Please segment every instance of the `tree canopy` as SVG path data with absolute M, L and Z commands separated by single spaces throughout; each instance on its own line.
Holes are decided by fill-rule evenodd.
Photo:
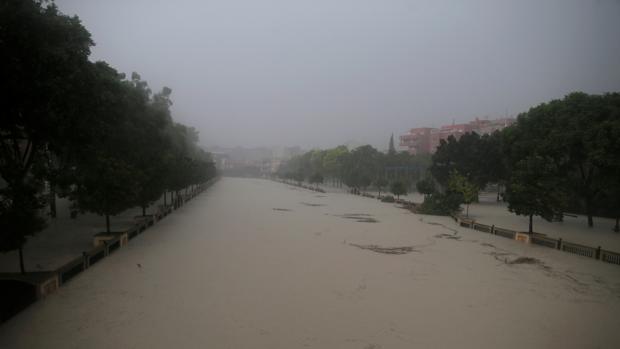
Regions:
M 72 199 L 79 210 L 94 212 L 108 217 L 135 206 L 147 206 L 156 200 L 166 189 L 177 190 L 203 182 L 216 174 L 209 155 L 199 148 L 197 134 L 194 130 L 173 122 L 169 109 L 171 89 L 165 88 L 153 96 L 146 82 L 135 72 L 129 79 L 104 62 L 89 62 L 91 37 L 78 18 L 63 15 L 52 2 L 28 0 L 6 0 L 0 7 L 0 73 L 0 107 L 4 111 L 0 123 L 0 176 L 5 187 L 0 187 L 0 251 L 20 250 L 20 267 L 24 270 L 21 250 L 28 237 L 43 229 L 47 223 L 41 209 L 48 200 L 53 205 L 57 188 Z

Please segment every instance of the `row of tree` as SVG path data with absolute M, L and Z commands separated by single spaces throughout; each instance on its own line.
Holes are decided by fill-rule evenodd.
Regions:
M 154 94 L 136 72 L 128 79 L 104 62 L 91 63 L 88 58 L 93 44 L 90 35 L 77 18 L 62 15 L 53 3 L 28 0 L 6 0 L 0 8 L 0 70 L 1 74 L 0 167 L 0 252 L 18 249 L 20 253 L 20 269 L 24 271 L 22 248 L 28 237 L 43 229 L 47 223 L 42 208 L 49 203 L 51 216 L 55 217 L 55 200 L 57 195 L 71 198 L 75 212 L 89 211 L 106 216 L 106 231 L 110 231 L 110 217 L 136 206 L 146 208 L 168 192 L 176 194 L 170 197 L 171 202 L 178 199 L 181 190 L 202 183 L 215 175 L 215 169 L 209 155 L 197 146 L 198 136 L 195 130 L 173 121 L 170 110 L 171 90 L 166 87 Z
M 430 157 L 422 155 L 412 155 L 406 152 L 397 152 L 394 147 L 392 137 L 388 153 L 381 152 L 369 145 L 361 146 L 351 150 L 344 146 L 323 150 L 312 150 L 291 159 L 280 166 L 277 175 L 282 178 L 290 179 L 302 182 L 306 180 L 312 183 L 322 183 L 325 179 L 337 186 L 344 184 L 353 190 L 365 190 L 371 186 L 381 190 L 391 182 L 401 182 L 408 186 L 423 177 L 430 163 Z
M 588 218 L 588 227 L 594 226 L 593 217 L 597 215 L 616 218 L 614 230 L 619 231 L 618 220 L 620 213 L 620 94 L 589 95 L 584 93 L 573 93 L 560 100 L 554 100 L 535 107 L 519 115 L 515 124 L 491 135 L 465 134 L 458 140 L 452 137 L 442 142 L 433 156 L 430 171 L 432 178 L 426 181 L 422 189 L 429 195 L 435 192 L 445 195 L 450 192 L 464 193 L 473 191 L 475 200 L 478 190 L 490 183 L 498 184 L 498 201 L 500 188 L 505 187 L 505 199 L 509 205 L 509 210 L 519 215 L 529 216 L 531 233 L 533 216 L 539 216 L 547 220 L 561 219 L 565 212 L 584 213 Z M 455 176 L 463 178 L 455 188 Z M 460 200 L 467 203 L 473 197 L 468 194 L 467 201 L 464 196 Z M 438 183 L 437 190 L 432 182 Z

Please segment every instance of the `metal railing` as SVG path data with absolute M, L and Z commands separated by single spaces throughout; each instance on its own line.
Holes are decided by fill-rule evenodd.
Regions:
M 534 233 L 529 235 L 529 241 L 533 244 L 545 247 L 556 249 L 561 251 L 599 260 L 607 263 L 620 265 L 620 253 L 602 249 L 601 247 L 595 247 L 564 241 L 562 238 L 556 239 L 548 237 L 543 234 Z M 456 214 L 450 216 L 456 221 L 459 226 L 473 229 L 477 231 L 486 232 L 511 239 L 516 239 L 517 235 L 523 236 L 526 233 L 519 233 L 516 231 L 478 223 L 473 220 L 461 217 Z

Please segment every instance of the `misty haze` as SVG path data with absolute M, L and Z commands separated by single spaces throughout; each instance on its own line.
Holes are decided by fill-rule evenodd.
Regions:
M 557 348 L 616 348 L 620 346 L 620 53 L 620 2 L 615 0 L 553 1 L 292 1 L 0 0 L 0 348 Z

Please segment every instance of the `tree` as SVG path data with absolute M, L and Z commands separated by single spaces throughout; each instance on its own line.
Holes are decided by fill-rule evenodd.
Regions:
M 619 121 L 620 98 L 618 93 L 602 95 L 588 95 L 584 93 L 571 93 L 561 100 L 554 100 L 532 108 L 526 113 L 519 115 L 517 124 L 506 134 L 509 141 L 511 163 L 515 163 L 534 153 L 551 158 L 564 168 L 562 176 L 565 180 L 565 194 L 571 197 L 569 209 L 587 214 L 588 226 L 593 227 L 593 216 L 602 210 L 602 199 L 608 186 L 604 179 L 606 168 L 614 162 L 609 156 L 618 158 L 613 149 L 614 136 L 611 131 Z
M 383 177 L 380 177 L 376 179 L 375 178 L 374 185 L 378 190 L 379 191 L 378 194 L 379 198 L 381 195 L 381 190 L 389 184 L 387 180 Z
M 478 134 L 474 133 L 467 133 L 457 139 L 451 136 L 446 140 L 441 140 L 440 144 L 432 158 L 432 164 L 430 168 L 431 173 L 438 183 L 444 186 L 448 185 L 449 180 L 451 173 L 455 170 L 479 187 L 483 187 L 488 183 L 489 179 L 487 169 L 487 159 L 482 155 L 485 147 L 485 145 Z
M 103 153 L 95 157 L 90 164 L 85 164 L 80 170 L 77 188 L 74 194 L 78 208 L 83 211 L 90 211 L 105 216 L 106 222 L 106 232 L 110 234 L 110 217 L 118 214 L 130 208 L 135 204 L 137 195 L 136 191 L 139 184 L 138 179 L 135 175 L 136 168 L 122 160 Z
M 325 172 L 324 172 L 328 178 L 331 177 L 334 181 L 334 185 L 338 181 L 342 181 L 343 167 L 343 163 L 344 159 L 348 154 L 349 152 L 346 146 L 339 146 L 334 148 L 326 150 L 323 159 L 323 163 L 322 167 L 324 168 Z
M 316 184 L 318 188 L 318 184 L 323 183 L 323 181 L 324 179 L 322 174 L 318 172 L 317 172 L 310 176 L 309 181 L 312 184 Z
M 19 252 L 19 261 L 21 273 L 25 273 L 24 259 L 23 254 L 23 247 L 26 242 L 28 237 L 43 229 L 46 225 L 45 220 L 39 216 L 38 209 L 43 207 L 43 202 L 37 194 L 40 189 L 30 180 L 20 183 L 21 187 L 10 186 L 0 190 L 0 225 L 2 228 L 2 234 L 0 234 L 0 252 L 7 252 L 17 249 Z
M 468 217 L 469 205 L 476 200 L 477 200 L 478 196 L 479 189 L 476 185 L 472 183 L 463 176 L 458 173 L 455 169 L 450 175 L 448 187 L 450 191 L 455 192 L 460 194 L 463 201 L 462 202 L 466 204 L 466 217 Z
M 390 137 L 389 143 L 388 154 L 389 155 L 391 156 L 396 154 L 396 150 L 394 144 L 394 140 L 393 133 Z
M 301 185 L 305 178 L 305 177 L 302 171 L 300 170 L 299 170 L 293 174 L 293 179 L 296 181 L 298 185 Z
M 508 209 L 518 215 L 524 215 L 529 217 L 529 233 L 533 233 L 533 216 L 536 215 L 550 221 L 554 218 L 562 216 L 564 208 L 566 204 L 566 195 L 561 189 L 563 185 L 561 181 L 561 172 L 557 170 L 560 168 L 555 164 L 553 159 L 539 155 L 532 155 L 518 162 L 514 168 L 506 189 L 506 198 L 509 204 Z
M 343 182 L 349 187 L 357 189 L 362 189 L 368 187 L 379 171 L 378 164 L 378 160 L 380 157 L 379 153 L 376 149 L 369 145 L 365 145 L 355 149 L 345 156 L 343 158 Z
M 85 85 L 82 72 L 89 67 L 88 57 L 92 43 L 89 34 L 76 17 L 69 17 L 61 14 L 53 3 L 45 6 L 43 2 L 27 0 L 6 0 L 0 7 L 0 77 L 0 108 L 3 114 L 0 120 L 0 175 L 7 185 L 0 194 L 3 207 L 0 212 L 0 221 L 4 223 L 0 232 L 0 250 L 20 249 L 20 270 L 24 272 L 22 248 L 27 241 L 26 237 L 31 236 L 45 227 L 44 220 L 38 216 L 38 210 L 41 206 L 40 193 L 42 187 L 40 175 L 33 171 L 33 167 L 41 162 L 46 151 L 57 149 L 55 142 L 74 138 L 81 133 L 75 129 L 83 124 L 79 120 L 85 101 L 81 99 Z
M 424 194 L 425 199 L 430 195 L 436 192 L 437 191 L 435 185 L 435 184 L 432 178 L 426 178 L 416 183 L 416 187 L 419 193 Z
M 166 150 L 172 145 L 164 130 L 172 125 L 172 121 L 169 109 L 169 98 L 171 91 L 167 86 L 150 100 L 150 91 L 146 83 L 140 80 L 139 76 L 135 72 L 132 76 L 132 84 L 137 91 L 139 100 L 135 101 L 144 106 L 130 119 L 134 121 L 131 127 L 134 140 L 132 162 L 137 169 L 136 174 L 137 179 L 136 198 L 136 204 L 142 208 L 142 214 L 146 215 L 146 208 L 161 197 L 165 190 L 166 181 L 163 175 L 166 171 Z
M 123 75 L 104 65 L 101 69 L 101 83 L 96 90 L 99 92 L 95 98 L 98 102 L 92 112 L 99 117 L 99 124 L 102 134 L 95 142 L 88 142 L 83 145 L 77 160 L 75 171 L 75 191 L 70 195 L 79 211 L 89 211 L 105 216 L 106 224 L 106 232 L 110 233 L 110 217 L 118 214 L 134 206 L 138 200 L 138 194 L 142 181 L 147 180 L 146 176 L 141 172 L 137 158 L 144 154 L 144 147 L 140 144 L 145 141 L 143 134 L 138 132 L 145 113 L 147 100 L 144 89 L 137 85 L 135 74 L 130 81 L 125 80 Z M 126 151 L 132 148 L 135 152 Z
M 398 196 L 407 194 L 407 186 L 401 181 L 393 181 L 390 188 L 391 193 L 397 196 L 397 200 L 400 197 Z

